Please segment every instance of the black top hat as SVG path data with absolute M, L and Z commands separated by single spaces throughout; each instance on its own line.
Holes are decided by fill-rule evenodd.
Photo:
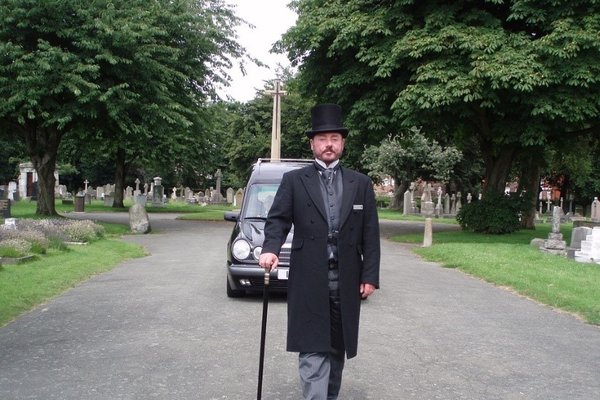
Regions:
M 338 132 L 345 138 L 348 133 L 348 129 L 341 126 L 341 115 L 342 111 L 340 106 L 335 104 L 321 104 L 314 106 L 311 110 L 312 129 L 305 132 L 308 137 L 312 139 L 316 133 Z

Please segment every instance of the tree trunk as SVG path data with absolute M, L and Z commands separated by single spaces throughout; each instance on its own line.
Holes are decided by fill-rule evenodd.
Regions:
M 36 210 L 36 215 L 57 216 L 55 205 L 55 188 L 56 180 L 54 174 L 56 167 L 58 148 L 62 137 L 62 133 L 52 128 L 41 128 L 34 124 L 26 126 L 25 137 L 27 150 L 38 176 L 38 194 Z
M 115 157 L 116 166 L 114 182 L 115 182 L 115 190 L 114 197 L 113 208 L 124 208 L 124 187 L 126 172 L 126 153 L 123 148 L 119 147 L 116 152 Z
M 402 210 L 404 201 L 404 193 L 408 186 L 407 182 L 402 181 L 398 178 L 394 176 L 394 194 L 391 202 L 389 208 L 395 210 Z
M 483 192 L 504 193 L 510 170 L 516 150 L 514 146 L 504 146 L 499 149 L 501 150 L 492 154 L 484 154 L 485 166 L 485 178 Z
M 540 177 L 540 166 L 533 162 L 532 163 L 533 157 L 530 157 L 528 160 L 523 162 L 521 166 L 521 170 L 519 182 L 519 191 L 524 192 L 528 199 L 529 207 L 527 211 L 522 215 L 521 222 L 521 227 L 525 229 L 535 229 L 535 223 L 536 201 L 539 187 Z

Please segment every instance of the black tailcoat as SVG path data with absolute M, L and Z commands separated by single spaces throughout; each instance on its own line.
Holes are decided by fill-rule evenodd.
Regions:
M 331 350 L 328 280 L 328 263 L 327 246 L 328 226 L 324 202 L 320 187 L 320 176 L 315 166 L 311 165 L 304 168 L 286 173 L 276 195 L 265 226 L 265 237 L 263 251 L 278 254 L 292 225 L 294 229 L 288 286 L 288 317 L 287 350 L 294 352 L 327 352 Z M 379 286 L 380 247 L 378 218 L 372 182 L 367 176 L 345 168 L 341 168 L 343 183 L 342 203 L 338 244 L 339 282 L 344 337 L 347 359 L 356 356 L 361 302 L 359 288 L 360 282 Z

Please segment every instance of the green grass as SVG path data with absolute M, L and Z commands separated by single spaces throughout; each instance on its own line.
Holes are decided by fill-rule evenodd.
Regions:
M 516 292 L 540 302 L 577 315 L 581 317 L 590 324 L 600 325 L 600 265 L 579 263 L 562 257 L 545 253 L 529 244 L 532 238 L 546 238 L 551 229 L 551 225 L 543 224 L 533 231 L 525 230 L 508 235 L 483 235 L 459 231 L 434 233 L 432 247 L 413 249 L 417 254 L 430 261 L 436 262 L 450 268 L 455 268 L 499 286 L 508 287 Z M 405 235 L 392 238 L 397 241 L 416 243 L 422 243 L 422 235 Z M 568 242 L 571 234 L 571 227 L 562 225 L 561 232 Z
M 145 210 L 149 213 L 178 213 L 183 214 L 177 219 L 192 220 L 223 220 L 224 212 L 234 210 L 233 206 L 229 205 L 211 205 L 203 206 L 196 204 L 191 204 L 175 202 L 171 202 L 162 207 L 153 207 L 148 204 Z M 46 218 L 35 215 L 36 209 L 36 203 L 28 200 L 24 200 L 12 204 L 11 209 L 11 216 L 17 218 Z M 125 208 L 115 208 L 107 206 L 101 201 L 93 200 L 91 205 L 85 205 L 85 212 L 128 212 L 129 208 L 133 203 L 130 201 L 124 201 Z M 61 214 L 73 212 L 75 206 L 66 204 L 62 204 L 61 200 L 56 200 L 56 211 Z M 1 217 L 0 222 L 4 222 Z M 109 229 L 105 224 L 105 228 Z
M 198 208 L 197 205 L 194 212 L 183 214 L 177 218 L 179 219 L 186 220 L 217 220 L 222 221 L 224 218 L 224 212 L 229 211 L 235 210 L 233 206 L 221 205 L 212 205 Z
M 97 241 L 85 246 L 70 246 L 67 251 L 49 250 L 47 255 L 23 264 L 13 265 L 3 265 L 0 269 L 0 327 L 22 313 L 43 302 L 59 294 L 96 274 L 108 271 L 124 260 L 144 256 L 144 250 L 139 246 L 112 239 L 106 239 Z
M 394 210 L 387 208 L 378 208 L 378 214 L 380 219 L 393 220 L 418 221 L 423 221 L 427 218 L 422 216 L 416 215 L 405 215 L 399 210 Z M 457 225 L 457 221 L 453 218 L 438 218 L 432 217 L 433 221 L 436 223 L 453 224 Z

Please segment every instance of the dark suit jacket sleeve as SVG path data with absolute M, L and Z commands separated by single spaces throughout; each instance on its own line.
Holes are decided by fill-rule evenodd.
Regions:
M 264 231 L 265 237 L 262 253 L 273 253 L 279 255 L 281 247 L 284 243 L 293 223 L 293 190 L 290 177 L 287 172 L 283 177 L 268 215 Z
M 363 267 L 361 279 L 361 283 L 369 283 L 379 288 L 380 252 L 380 246 L 379 223 L 375 196 L 372 183 L 369 178 L 368 184 L 366 185 L 365 202 L 364 208 L 365 212 L 365 222 L 363 228 L 363 241 L 362 245 L 363 251 Z

